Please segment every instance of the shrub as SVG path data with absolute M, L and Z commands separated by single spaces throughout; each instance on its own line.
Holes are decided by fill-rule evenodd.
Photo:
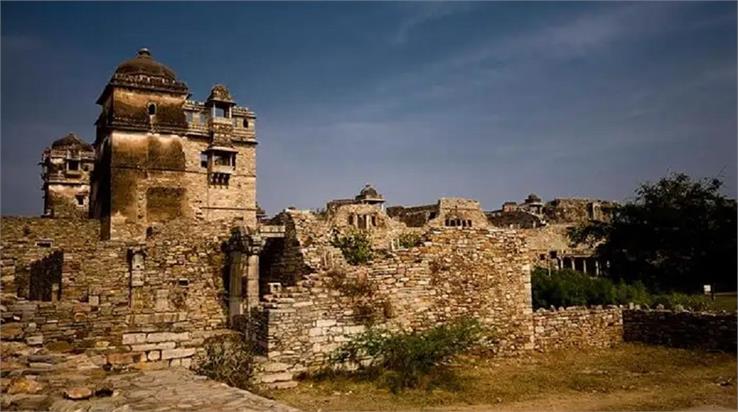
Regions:
M 336 235 L 331 242 L 332 245 L 340 249 L 347 262 L 352 265 L 365 264 L 372 260 L 373 254 L 371 246 L 371 241 L 366 231 L 354 231 L 344 235 Z
M 419 246 L 422 242 L 422 238 L 419 234 L 412 232 L 407 232 L 399 235 L 398 240 L 399 246 L 403 248 L 411 248 Z
M 448 379 L 453 375 L 446 367 L 449 360 L 476 345 L 482 337 L 482 328 L 476 320 L 465 320 L 440 326 L 424 331 L 399 332 L 393 333 L 371 329 L 353 339 L 338 350 L 332 358 L 334 364 L 345 364 L 358 365 L 360 373 L 378 378 L 395 393 L 405 388 L 428 387 L 441 383 L 432 378 L 439 377 Z
M 654 305 L 662 305 L 667 309 L 674 309 L 678 306 L 695 311 L 702 311 L 719 310 L 715 302 L 708 297 L 703 295 L 689 295 L 681 293 L 670 293 L 672 294 L 655 295 L 653 301 Z
M 644 305 L 652 303 L 652 297 L 641 282 L 630 284 L 622 282 L 615 284 L 610 279 L 604 278 L 591 277 L 583 273 L 567 269 L 552 271 L 550 275 L 543 268 L 536 268 L 532 274 L 532 290 L 533 304 L 535 308 L 554 306 L 570 306 L 593 305 L 620 304 L 634 303 Z
M 232 334 L 215 336 L 208 339 L 204 342 L 205 355 L 196 369 L 197 373 L 238 388 L 245 389 L 250 389 L 250 381 L 254 371 L 254 347 L 240 332 Z

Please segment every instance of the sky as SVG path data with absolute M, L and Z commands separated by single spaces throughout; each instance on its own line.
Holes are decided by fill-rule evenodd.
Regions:
M 241 3 L 1 3 L 1 206 L 3 215 L 38 215 L 43 211 L 39 159 L 48 143 L 72 131 L 92 143 L 95 131 L 93 124 L 100 110 L 95 102 L 117 65 L 147 46 L 157 60 L 171 67 L 190 88 L 193 100 L 204 100 L 215 83 L 225 83 L 238 103 L 257 113 L 257 200 L 271 215 L 289 206 L 305 209 L 321 208 L 329 199 L 353 197 L 367 182 L 373 184 L 391 205 L 427 205 L 446 195 L 479 199 L 485 210 L 494 210 L 507 200 L 521 201 L 532 191 L 547 200 L 557 197 L 591 197 L 621 201 L 632 199 L 636 185 L 676 172 L 724 179 L 726 195 L 736 197 L 736 3 L 523 2 Z

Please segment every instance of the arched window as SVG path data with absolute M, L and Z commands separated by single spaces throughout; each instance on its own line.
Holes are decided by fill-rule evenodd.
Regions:
M 157 109 L 156 105 L 153 103 L 149 103 L 147 108 L 149 116 L 150 115 L 156 115 Z
M 249 128 L 249 122 L 248 118 L 244 118 L 243 121 L 243 127 L 245 128 Z

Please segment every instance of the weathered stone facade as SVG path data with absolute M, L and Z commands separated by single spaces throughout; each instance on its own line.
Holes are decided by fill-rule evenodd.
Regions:
M 95 153 L 93 147 L 74 134 L 70 133 L 55 141 L 43 152 L 41 161 L 42 171 L 44 207 L 43 215 L 47 217 L 62 218 L 87 218 L 89 213 L 90 193 L 90 176 L 93 170 L 95 161 Z
M 141 49 L 137 56 L 119 65 L 97 102 L 103 108 L 97 122 L 97 136 L 95 142 L 97 162 L 92 179 L 92 215 L 102 221 L 102 238 L 107 239 L 142 238 L 150 226 L 177 219 L 186 219 L 210 221 L 226 219 L 251 227 L 256 227 L 255 114 L 246 108 L 237 106 L 227 89 L 221 85 L 215 85 L 205 103 L 187 100 L 189 93 L 186 84 L 177 79 L 173 70 L 154 60 L 146 49 Z

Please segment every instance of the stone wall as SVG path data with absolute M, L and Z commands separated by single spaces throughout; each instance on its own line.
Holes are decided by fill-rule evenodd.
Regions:
M 264 296 L 260 311 L 256 316 L 259 325 L 256 335 L 262 350 L 274 365 L 275 373 L 263 376 L 267 384 L 287 381 L 296 373 L 322 367 L 330 353 L 369 326 L 392 329 L 423 329 L 458 318 L 475 318 L 495 330 L 499 339 L 497 348 L 501 353 L 512 354 L 532 349 L 533 327 L 531 313 L 530 278 L 523 239 L 514 231 L 461 228 L 434 228 L 424 235 L 424 243 L 416 247 L 379 253 L 368 265 L 353 266 L 345 263 L 340 250 L 330 245 L 330 229 L 315 223 L 316 218 L 312 213 L 292 211 L 286 213 L 286 242 L 295 242 L 292 267 L 301 267 L 303 272 L 294 286 L 283 286 L 279 292 Z
M 534 312 L 533 317 L 535 336 L 535 350 L 540 351 L 546 351 L 575 348 L 579 349 L 591 347 L 608 347 L 623 341 L 623 318 L 622 309 L 615 307 L 601 308 L 571 307 L 550 310 L 540 309 Z
M 590 347 L 608 347 L 621 342 L 637 342 L 674 347 L 736 352 L 736 313 L 721 312 L 717 313 L 658 310 L 627 309 L 620 307 L 610 306 L 606 308 L 573 307 L 547 310 L 539 309 L 532 315 L 535 331 L 535 350 L 544 351 L 575 348 L 580 349 Z
M 690 348 L 736 352 L 737 321 L 736 312 L 709 313 L 701 312 L 676 312 L 659 310 L 653 311 L 626 310 L 623 314 L 625 341 L 638 341 L 644 343 L 684 348 Z
M 11 293 L 26 288 L 3 290 L 3 338 L 25 340 L 30 344 L 51 344 L 63 341 L 75 348 L 103 355 L 112 366 L 147 362 L 151 368 L 190 363 L 192 357 L 207 337 L 224 332 L 227 325 L 227 310 L 224 285 L 225 267 L 222 245 L 230 233 L 228 222 L 200 224 L 183 220 L 156 227 L 143 242 L 96 241 L 98 222 L 25 218 L 3 218 L 2 244 L 4 285 L 12 274 L 15 283 L 30 282 L 32 276 L 26 276 L 26 266 L 31 274 L 39 264 L 43 268 L 55 266 L 46 264 L 51 258 L 55 263 L 61 258 L 61 295 L 59 300 L 43 301 L 28 301 L 23 294 Z M 51 279 L 43 269 L 38 271 Z M 47 296 L 34 296 L 45 300 Z M 45 291 L 49 287 L 42 282 Z

